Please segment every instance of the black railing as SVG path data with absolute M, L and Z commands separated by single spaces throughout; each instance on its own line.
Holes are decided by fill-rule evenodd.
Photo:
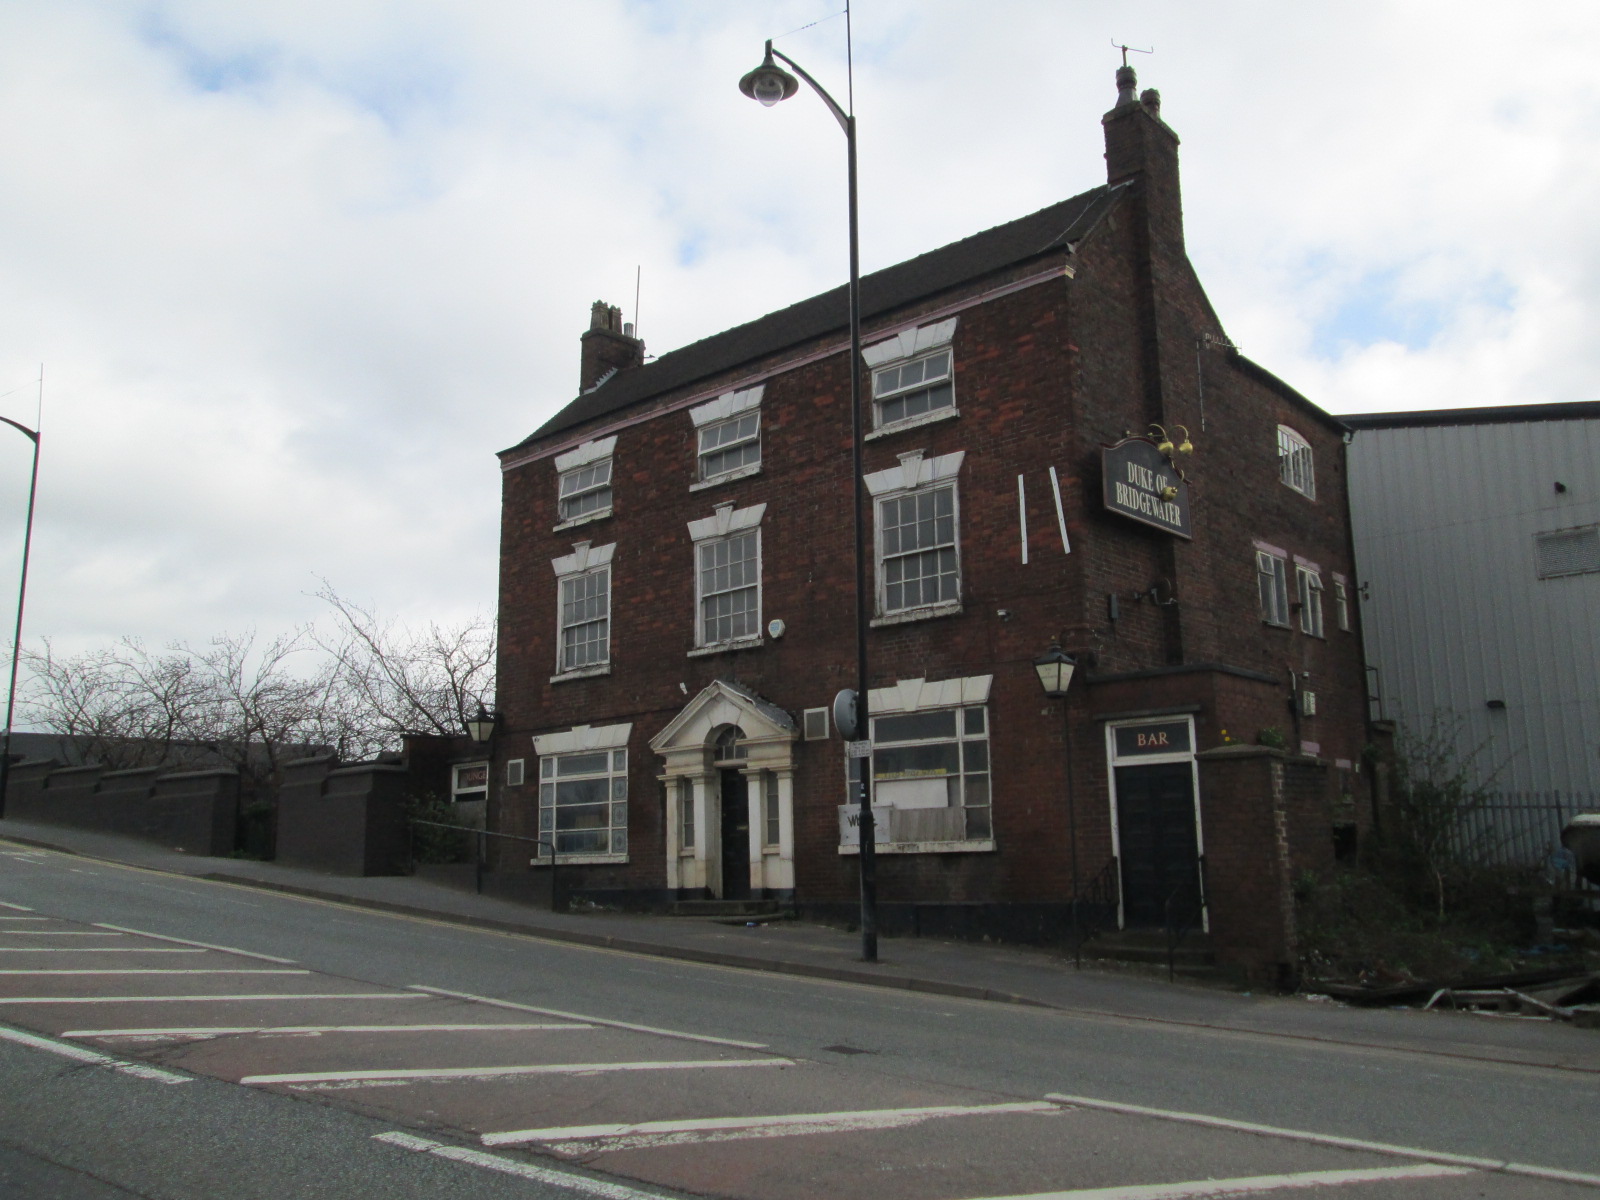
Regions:
M 408 855 L 411 872 L 415 872 L 417 864 L 415 829 L 419 826 L 450 831 L 471 836 L 473 840 L 473 856 L 475 891 L 482 895 L 485 872 L 488 868 L 488 839 L 493 838 L 503 842 L 519 842 L 539 846 L 539 852 L 530 863 L 530 867 L 542 865 L 547 855 L 550 872 L 551 911 L 560 911 L 556 851 L 552 840 L 507 834 L 469 827 L 411 818 L 408 823 L 409 844 Z
M 1171 891 L 1165 899 L 1163 911 L 1170 982 L 1176 975 L 1176 955 L 1178 947 L 1193 929 L 1203 921 L 1206 904 L 1205 891 L 1205 856 L 1199 855 L 1194 873 Z
M 1073 935 L 1075 965 L 1081 966 L 1081 952 L 1083 944 L 1098 936 L 1115 918 L 1120 897 L 1119 859 L 1113 855 L 1098 873 L 1089 880 L 1072 902 Z

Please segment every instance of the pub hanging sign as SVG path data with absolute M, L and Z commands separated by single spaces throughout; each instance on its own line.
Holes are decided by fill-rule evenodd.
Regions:
M 1192 539 L 1189 486 L 1180 470 L 1150 439 L 1131 436 L 1102 450 L 1103 500 L 1108 510 L 1186 539 Z

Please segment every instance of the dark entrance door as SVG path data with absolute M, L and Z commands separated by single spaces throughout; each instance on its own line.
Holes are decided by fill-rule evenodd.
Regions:
M 749 804 L 746 778 L 741 771 L 723 770 L 720 775 L 722 899 L 747 899 L 750 893 Z
M 1191 765 L 1186 762 L 1164 764 L 1116 767 L 1119 848 L 1125 925 L 1129 927 L 1162 926 L 1166 898 L 1181 884 L 1198 881 L 1198 850 Z

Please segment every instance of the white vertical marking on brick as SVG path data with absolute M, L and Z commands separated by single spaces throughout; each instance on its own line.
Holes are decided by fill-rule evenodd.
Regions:
M 1064 553 L 1071 555 L 1071 548 L 1066 526 L 1060 488 L 1056 468 L 1052 465 L 1049 469 L 1059 529 L 1062 541 Z
M 1019 473 L 1017 477 L 1021 550 L 1021 563 L 1025 565 L 1029 563 L 1027 518 L 1024 475 Z
M 448 1145 L 402 1132 L 396 1131 L 373 1135 L 374 1139 L 408 1151 L 418 1152 L 535 1181 L 607 1200 L 665 1200 L 661 1195 L 618 1184 L 592 1179 L 530 1163 L 505 1159 L 479 1150 Z

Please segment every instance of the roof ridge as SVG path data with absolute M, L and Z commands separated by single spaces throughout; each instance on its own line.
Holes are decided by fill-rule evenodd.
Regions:
M 847 326 L 847 285 L 840 285 L 742 323 L 719 331 L 661 355 L 640 366 L 625 368 L 607 380 L 605 390 L 581 393 L 505 454 L 520 450 L 531 443 L 618 411 L 790 346 L 815 339 Z M 861 280 L 863 319 L 901 308 L 922 298 L 1060 249 L 1092 230 L 1105 209 L 1128 184 L 1102 184 L 1024 216 L 1001 223 L 864 275 Z

